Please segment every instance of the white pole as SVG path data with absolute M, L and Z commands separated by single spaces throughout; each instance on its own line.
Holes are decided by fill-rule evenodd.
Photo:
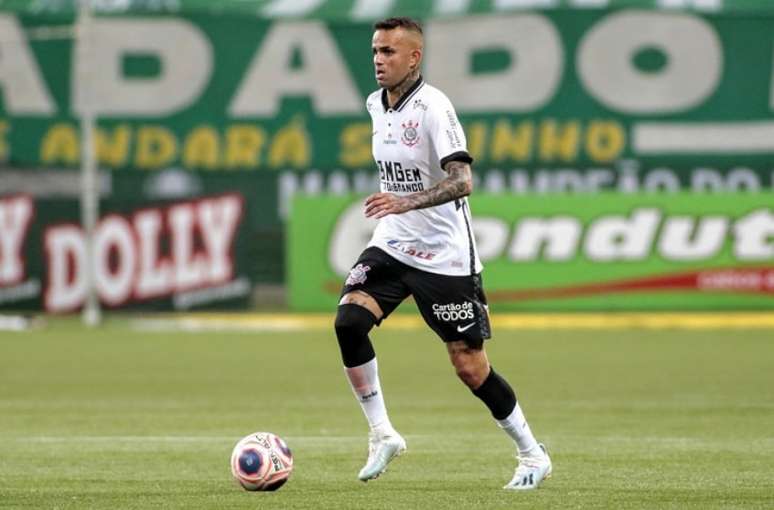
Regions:
M 91 67 L 93 46 L 92 19 L 89 0 L 79 0 L 78 19 L 76 33 L 77 54 L 78 61 L 76 67 L 80 89 L 82 111 L 80 120 L 81 136 L 81 192 L 80 201 L 82 226 L 84 230 L 86 242 L 86 257 L 85 264 L 87 288 L 86 300 L 82 312 L 82 321 L 89 326 L 97 326 L 101 319 L 101 310 L 96 291 L 95 270 L 94 235 L 99 212 L 99 186 L 95 155 L 94 130 L 96 123 L 96 114 L 91 103 L 92 65 Z

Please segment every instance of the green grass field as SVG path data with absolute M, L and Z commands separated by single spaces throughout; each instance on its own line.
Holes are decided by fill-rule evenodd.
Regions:
M 512 446 L 477 399 L 456 379 L 440 341 L 426 331 L 406 332 L 384 327 L 373 334 L 392 423 L 406 436 L 409 449 L 381 479 L 365 484 L 355 479 L 366 453 L 366 423 L 343 375 L 334 335 L 319 330 L 300 333 L 197 333 L 132 331 L 126 319 L 114 318 L 98 330 L 85 330 L 74 320 L 53 320 L 43 329 L 22 333 L 0 332 L 0 508 L 310 508 L 362 509 L 511 508 L 713 509 L 774 507 L 774 330 L 679 331 L 675 330 L 557 331 L 499 331 L 488 347 L 493 366 L 513 383 L 535 433 L 551 450 L 555 476 L 537 491 L 518 493 L 501 490 L 515 466 Z M 235 440 L 255 430 L 270 430 L 286 438 L 295 455 L 295 470 L 289 483 L 276 493 L 247 493 L 231 481 L 228 459 Z

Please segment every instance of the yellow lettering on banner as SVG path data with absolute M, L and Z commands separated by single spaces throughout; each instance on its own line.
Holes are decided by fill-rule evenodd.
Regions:
M 343 166 L 354 167 L 369 166 L 372 162 L 372 150 L 371 146 L 372 136 L 372 127 L 370 123 L 354 123 L 349 125 L 341 132 L 340 139 L 340 144 L 341 150 L 339 159 Z
M 65 123 L 56 123 L 46 132 L 41 143 L 41 154 L 40 159 L 43 164 L 64 164 L 73 165 L 78 163 L 80 154 L 79 137 L 75 129 L 72 125 Z
M 129 148 L 131 137 L 131 128 L 126 124 L 121 124 L 112 129 L 112 134 L 103 128 L 96 128 L 95 139 L 97 158 L 98 162 L 113 167 L 119 167 L 124 166 L 129 155 Z
M 182 158 L 184 166 L 190 168 L 199 168 L 214 169 L 218 167 L 219 163 L 220 142 L 218 133 L 214 128 L 207 126 L 198 126 L 187 136 L 184 144 Z
M 519 124 L 513 129 L 510 123 L 506 120 L 501 120 L 495 123 L 492 143 L 491 156 L 493 162 L 500 162 L 504 160 L 509 160 L 524 161 L 529 160 L 532 150 L 534 135 L 534 125 L 530 122 L 523 122 Z
M 10 154 L 9 146 L 7 140 L 7 134 L 9 130 L 9 123 L 6 121 L 0 121 L 0 161 L 5 161 L 9 158 Z
M 226 147 L 224 161 L 225 168 L 254 168 L 260 166 L 260 157 L 261 151 L 266 139 L 266 135 L 264 130 L 256 126 L 245 124 L 231 125 L 226 131 L 225 138 Z
M 310 164 L 311 156 L 311 145 L 303 121 L 302 117 L 295 117 L 289 124 L 279 130 L 275 136 L 269 149 L 268 162 L 271 167 L 289 166 L 299 168 L 305 167 Z
M 139 169 L 154 169 L 168 164 L 175 160 L 177 153 L 177 141 L 175 135 L 168 129 L 162 126 L 154 125 L 147 125 L 139 128 L 137 132 L 137 143 L 135 159 L 135 163 Z
M 576 160 L 579 146 L 580 130 L 580 125 L 578 121 L 572 121 L 566 122 L 561 125 L 556 120 L 548 120 L 541 123 L 540 129 L 539 148 L 540 159 L 544 161 L 553 161 L 557 159 L 567 162 L 572 162 Z
M 468 125 L 466 130 L 467 138 L 467 147 L 470 154 L 475 160 L 479 160 L 484 157 L 485 143 L 487 132 L 487 126 L 484 122 L 476 121 L 478 122 L 473 122 Z
M 618 159 L 624 148 L 626 141 L 626 137 L 624 129 L 618 122 L 612 121 L 592 120 L 588 126 L 586 136 L 586 150 L 588 154 L 593 161 L 606 163 Z

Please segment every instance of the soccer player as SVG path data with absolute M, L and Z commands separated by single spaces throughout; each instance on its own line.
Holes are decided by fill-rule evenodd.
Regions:
M 405 441 L 390 423 L 378 375 L 377 360 L 368 334 L 374 325 L 379 325 L 408 295 L 413 295 L 423 319 L 445 343 L 451 362 L 463 383 L 488 407 L 499 426 L 515 441 L 519 462 L 512 480 L 504 488 L 521 490 L 536 488 L 551 472 L 551 461 L 544 447 L 535 440 L 510 384 L 490 366 L 483 342 L 490 337 L 488 311 L 480 274 L 482 270 L 472 232 L 467 196 L 472 192 L 471 157 L 466 150 L 466 139 L 451 102 L 444 94 L 424 81 L 420 73 L 423 48 L 422 26 L 410 18 L 390 18 L 375 24 L 372 45 L 376 81 L 381 88 L 367 97 L 367 108 L 373 123 L 372 149 L 380 177 L 380 191 L 365 200 L 365 216 L 380 219 L 369 244 L 350 271 L 343 288 L 335 322 L 335 329 L 348 379 L 370 426 L 368 460 L 357 476 L 364 482 L 379 477 L 392 459 L 407 450 Z

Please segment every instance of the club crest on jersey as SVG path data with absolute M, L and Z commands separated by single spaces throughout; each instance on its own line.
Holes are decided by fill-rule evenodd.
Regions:
M 361 264 L 357 264 L 354 268 L 351 269 L 345 282 L 345 284 L 350 286 L 364 283 L 367 278 L 367 272 L 372 268 L 369 266 Z
M 402 124 L 404 131 L 401 137 L 403 144 L 409 147 L 415 146 L 419 141 L 419 134 L 417 130 L 419 123 L 414 123 L 410 120 L 407 122 Z

